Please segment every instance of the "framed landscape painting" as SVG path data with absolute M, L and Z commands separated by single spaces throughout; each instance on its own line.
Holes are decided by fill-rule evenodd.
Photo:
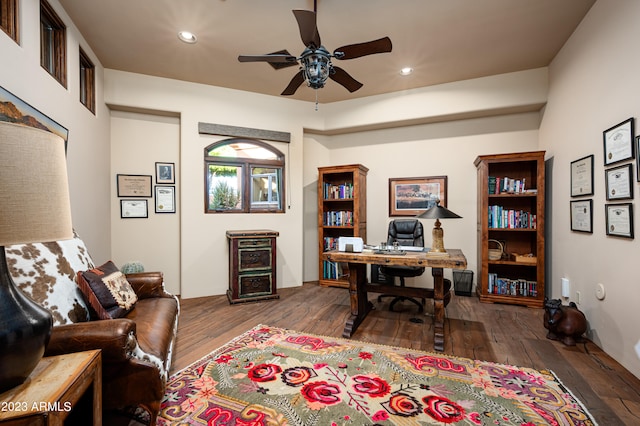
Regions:
M 389 216 L 415 216 L 435 206 L 439 200 L 441 206 L 446 207 L 447 203 L 447 176 L 436 176 L 432 177 L 402 178 L 389 178 Z
M 0 87 L 0 121 L 15 123 L 21 125 L 37 128 L 56 134 L 63 138 L 65 142 L 65 148 L 68 138 L 68 130 L 64 127 L 41 112 L 2 87 Z

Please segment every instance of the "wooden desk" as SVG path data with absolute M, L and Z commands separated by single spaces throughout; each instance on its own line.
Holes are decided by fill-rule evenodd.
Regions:
M 332 251 L 323 253 L 324 259 L 336 262 L 349 263 L 349 286 L 351 310 L 351 314 L 346 323 L 343 333 L 343 337 L 351 337 L 373 306 L 368 299 L 367 292 L 383 293 L 413 297 L 434 298 L 434 347 L 436 351 L 443 351 L 444 341 L 444 313 L 443 268 L 460 269 L 466 269 L 467 261 L 461 250 L 457 249 L 447 249 L 449 256 L 429 256 L 423 252 L 407 252 L 403 255 L 364 253 L 355 253 Z M 391 266 L 418 266 L 431 268 L 434 279 L 434 290 L 414 287 L 403 287 L 369 284 L 366 278 L 366 264 L 377 264 Z
M 43 358 L 23 384 L 0 394 L 0 424 L 5 425 L 23 426 L 30 425 L 63 425 L 65 419 L 91 385 L 93 389 L 93 425 L 98 426 L 102 425 L 102 387 L 101 354 L 99 350 L 94 350 Z

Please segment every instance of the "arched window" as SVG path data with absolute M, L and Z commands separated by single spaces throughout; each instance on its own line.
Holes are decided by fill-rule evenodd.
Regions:
M 283 153 L 266 143 L 258 140 L 234 138 L 215 142 L 205 148 L 205 171 L 206 177 L 205 200 L 205 213 L 243 213 L 266 212 L 283 213 L 284 187 L 284 174 L 285 158 Z

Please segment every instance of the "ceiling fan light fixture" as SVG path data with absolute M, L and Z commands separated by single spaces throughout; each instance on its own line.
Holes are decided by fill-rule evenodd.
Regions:
M 181 31 L 179 32 L 178 33 L 178 38 L 182 41 L 189 44 L 194 44 L 198 41 L 196 35 L 188 31 Z
M 310 87 L 317 89 L 324 87 L 331 70 L 330 54 L 322 46 L 312 51 L 304 52 L 301 58 L 305 79 Z
M 405 76 L 412 74 L 413 70 L 413 68 L 409 67 L 405 67 L 400 70 L 400 75 Z

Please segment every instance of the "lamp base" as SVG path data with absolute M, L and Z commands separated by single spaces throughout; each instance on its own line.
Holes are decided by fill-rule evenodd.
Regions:
M 15 285 L 7 267 L 4 246 L 0 246 L 0 393 L 19 385 L 25 381 L 41 359 L 43 355 L 51 334 L 52 324 L 52 317 L 50 312 L 38 305 L 19 291 Z

